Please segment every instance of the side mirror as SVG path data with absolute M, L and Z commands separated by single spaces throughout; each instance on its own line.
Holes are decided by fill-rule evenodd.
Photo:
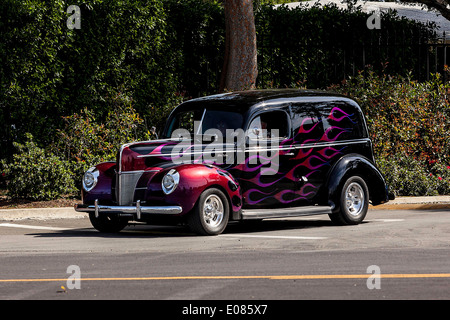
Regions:
M 156 138 L 157 139 L 158 139 L 158 135 L 156 129 L 155 125 L 154 127 L 153 125 L 150 130 L 150 134 L 151 132 Z
M 255 127 L 251 129 L 251 131 L 254 136 L 259 137 L 260 133 L 260 129 L 256 127 Z

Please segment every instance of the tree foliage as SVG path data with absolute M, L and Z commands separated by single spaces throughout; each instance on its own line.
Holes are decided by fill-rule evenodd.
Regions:
M 0 98 L 2 111 L 0 120 L 7 125 L 2 128 L 3 144 L 23 139 L 25 132 L 31 131 L 43 145 L 50 143 L 57 128 L 61 127 L 63 117 L 87 107 L 102 115 L 108 114 L 107 97 L 121 93 L 133 96 L 138 110 L 143 114 L 151 114 L 151 106 L 167 105 L 174 97 L 176 76 L 170 68 L 171 54 L 163 44 L 167 35 L 165 10 L 161 1 L 106 1 L 98 0 L 89 2 L 57 0 L 53 1 L 25 1 L 5 0 L 0 3 L 0 29 L 2 33 L 0 40 L 1 59 L 0 64 Z M 69 29 L 66 24 L 69 15 L 66 10 L 70 5 L 79 5 L 81 12 L 81 29 Z

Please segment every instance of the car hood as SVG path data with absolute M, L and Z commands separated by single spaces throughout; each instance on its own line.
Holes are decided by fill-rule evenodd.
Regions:
M 219 143 L 213 143 L 205 144 L 197 143 L 192 140 L 152 140 L 154 141 L 137 142 L 123 145 L 120 149 L 118 156 L 119 172 L 130 171 L 163 169 L 175 165 L 183 163 L 200 163 L 215 164 L 214 157 L 211 157 L 211 153 L 214 156 L 215 152 L 219 153 L 234 147 L 234 145 L 230 145 Z

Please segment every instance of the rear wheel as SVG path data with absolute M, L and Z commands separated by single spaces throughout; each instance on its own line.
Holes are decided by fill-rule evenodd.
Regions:
M 89 212 L 89 218 L 94 228 L 101 232 L 110 233 L 115 233 L 120 231 L 127 226 L 128 220 L 121 219 L 116 215 L 103 214 L 96 218 L 94 212 Z
M 201 194 L 197 203 L 193 210 L 189 215 L 188 220 L 189 227 L 196 233 L 202 235 L 216 235 L 222 233 L 228 224 L 229 216 L 229 204 L 227 198 L 221 190 L 215 188 L 211 188 L 206 190 Z
M 361 223 L 367 214 L 369 202 L 369 193 L 368 188 L 364 180 L 358 176 L 353 176 L 346 180 L 341 190 L 338 206 L 333 214 L 330 214 L 330 218 L 334 223 L 342 225 L 352 225 Z

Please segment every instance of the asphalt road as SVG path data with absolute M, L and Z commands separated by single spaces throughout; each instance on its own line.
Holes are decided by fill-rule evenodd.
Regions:
M 370 210 L 365 222 L 356 226 L 333 226 L 326 215 L 297 218 L 265 220 L 253 225 L 231 224 L 223 235 L 212 237 L 195 236 L 182 227 L 136 225 L 128 227 L 119 234 L 101 234 L 92 228 L 88 219 L 71 219 L 0 221 L 0 300 L 90 300 L 94 299 L 155 300 L 182 300 L 176 312 L 182 313 L 180 307 L 189 306 L 189 300 L 219 300 L 229 303 L 241 300 L 257 301 L 318 299 L 325 300 L 401 300 L 408 299 L 450 300 L 450 209 L 437 210 Z M 227 308 L 224 304 L 221 313 Z

